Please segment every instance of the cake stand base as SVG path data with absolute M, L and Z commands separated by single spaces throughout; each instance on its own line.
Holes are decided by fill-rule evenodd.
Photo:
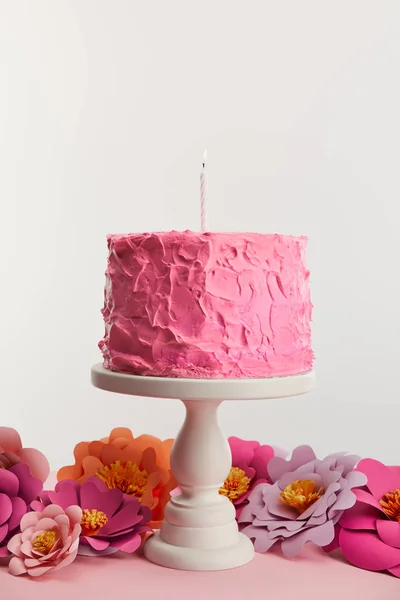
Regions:
M 176 569 L 202 571 L 231 569 L 248 563 L 254 555 L 253 545 L 249 539 L 239 532 L 235 517 L 235 508 L 228 498 L 219 494 L 219 490 L 229 472 L 232 459 L 228 442 L 218 424 L 218 408 L 223 400 L 243 400 L 277 398 L 302 394 L 312 390 L 316 382 L 312 372 L 286 377 L 255 379 L 196 380 L 138 376 L 108 371 L 100 365 L 92 367 L 92 382 L 94 386 L 107 391 L 139 396 L 181 399 L 186 409 L 185 421 L 175 440 L 171 454 L 171 467 L 180 488 L 180 494 L 173 496 L 165 508 L 161 530 L 149 538 L 144 547 L 144 554 L 151 561 L 159 565 Z
M 160 532 L 156 531 L 154 535 L 149 538 L 144 547 L 144 554 L 148 560 L 158 565 L 174 569 L 194 571 L 202 571 L 225 570 L 235 568 L 246 564 L 252 560 L 254 555 L 254 550 L 252 542 L 244 535 L 239 533 L 234 544 L 225 548 L 209 549 L 189 548 L 172 545 L 164 541 L 160 536 Z

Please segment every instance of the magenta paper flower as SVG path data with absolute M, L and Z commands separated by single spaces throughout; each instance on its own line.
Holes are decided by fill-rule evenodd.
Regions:
M 7 427 L 0 427 L 0 467 L 8 468 L 14 464 L 21 462 L 27 464 L 33 476 L 39 479 L 43 482 L 47 479 L 50 469 L 49 464 L 45 456 L 39 451 L 33 448 L 23 448 L 20 436 L 15 429 Z
M 32 504 L 33 509 L 40 510 L 44 505 L 56 504 L 66 509 L 71 505 L 77 505 L 82 508 L 81 531 L 78 554 L 93 555 L 106 554 L 117 550 L 132 553 L 141 545 L 141 533 L 151 531 L 147 524 L 151 518 L 151 511 L 147 506 L 142 506 L 135 496 L 130 496 L 115 488 L 110 490 L 98 477 L 91 477 L 81 484 L 73 480 L 62 480 L 56 486 L 55 491 L 46 491 L 41 494 L 42 507 L 39 501 Z
M 236 514 L 237 518 L 243 508 L 252 489 L 257 485 L 264 482 L 269 482 L 270 480 L 267 470 L 267 466 L 270 460 L 274 455 L 274 450 L 271 446 L 265 445 L 260 445 L 260 442 L 243 440 L 236 437 L 230 437 L 228 440 L 230 446 L 232 457 L 232 467 L 220 490 L 220 494 L 224 495 L 229 498 L 236 508 Z
M 41 512 L 31 512 L 24 515 L 21 520 L 21 532 L 13 537 L 8 544 L 9 551 L 14 555 L 10 560 L 9 567 L 11 574 L 16 576 L 27 573 L 32 576 L 40 576 L 51 570 L 57 570 L 71 564 L 76 557 L 78 549 L 81 527 L 80 523 L 82 512 L 78 506 L 71 506 L 65 510 L 54 504 L 48 506 Z
M 18 532 L 21 519 L 30 509 L 30 504 L 40 493 L 42 489 L 42 482 L 38 479 L 33 477 L 30 472 L 29 467 L 23 463 L 19 463 L 7 469 L 0 469 L 0 558 L 8 556 L 7 543 L 14 534 Z
M 400 467 L 389 467 L 373 459 L 364 459 L 357 465 L 357 470 L 365 474 L 369 481 L 364 488 L 355 490 L 356 502 L 354 506 L 344 513 L 336 527 L 336 534 L 334 542 L 325 550 L 329 551 L 339 547 L 348 561 L 358 567 L 373 571 L 386 571 L 400 578 Z
M 268 473 L 273 484 L 259 484 L 248 497 L 248 503 L 241 512 L 239 522 L 245 525 L 242 531 L 254 541 L 256 551 L 264 552 L 280 541 L 283 554 L 288 557 L 297 556 L 305 543 L 310 541 L 319 546 L 328 545 L 334 539 L 334 526 L 342 515 L 343 511 L 354 505 L 356 498 L 352 488 L 366 484 L 366 476 L 362 473 L 352 470 L 359 459 L 355 456 L 339 453 L 328 456 L 322 460 L 317 459 L 313 450 L 307 446 L 300 446 L 294 450 L 291 459 L 287 461 L 278 457 L 272 458 L 268 464 Z

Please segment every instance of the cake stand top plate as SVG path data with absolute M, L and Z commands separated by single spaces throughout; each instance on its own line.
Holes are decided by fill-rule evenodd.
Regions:
M 113 372 L 104 368 L 102 364 L 98 363 L 91 368 L 91 381 L 94 386 L 103 390 L 124 394 L 158 398 L 171 398 L 189 400 L 239 400 L 264 399 L 288 397 L 307 393 L 315 387 L 315 376 L 314 371 L 290 376 L 265 378 L 225 379 L 205 379 L 171 378 L 133 375 L 128 373 Z

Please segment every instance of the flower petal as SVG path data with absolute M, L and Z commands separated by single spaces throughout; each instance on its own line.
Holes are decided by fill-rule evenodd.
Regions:
M 377 520 L 376 525 L 377 531 L 382 541 L 386 544 L 393 547 L 400 549 L 400 523 L 392 521 L 384 520 Z
M 9 541 L 7 545 L 8 550 L 17 557 L 22 558 L 23 555 L 21 551 L 22 540 L 21 539 L 21 534 L 15 534 Z
M 114 539 L 111 544 L 113 548 L 117 548 L 123 552 L 132 553 L 136 551 L 140 547 L 141 543 L 141 536 L 135 532 L 131 532 L 123 536 L 114 541 Z
M 40 565 L 42 561 L 40 560 L 41 556 L 40 558 L 34 557 L 30 557 L 25 559 L 25 566 L 28 568 L 36 567 Z
M 57 523 L 52 519 L 50 518 L 42 517 L 42 512 L 38 521 L 38 522 L 35 527 L 35 532 L 45 532 L 52 529 L 57 527 Z
M 10 497 L 14 497 L 18 495 L 19 483 L 18 478 L 15 474 L 11 472 L 11 470 L 0 469 L 0 493 L 3 493 Z
M 15 429 L 7 427 L 0 427 L 0 446 L 4 451 L 8 451 L 18 455 L 18 451 L 22 449 L 22 442 L 19 433 Z
M 82 516 L 82 511 L 81 507 L 77 506 L 71 506 L 66 509 L 65 508 L 65 513 L 69 518 L 72 523 L 70 524 L 76 524 L 74 523 L 80 524 Z
M 397 577 L 400 578 L 400 564 L 392 568 L 386 570 L 388 571 L 388 572 Z
M 109 542 L 105 540 L 98 539 L 92 536 L 85 536 L 84 538 L 91 547 L 96 550 L 100 551 L 104 550 L 110 546 Z
M 108 521 L 101 529 L 100 535 L 104 536 L 110 533 L 114 533 L 131 527 L 142 521 L 142 515 L 138 514 L 141 506 L 138 501 L 134 503 L 130 503 L 125 506 Z
M 343 476 L 347 479 L 347 474 L 351 472 L 355 465 L 359 462 L 360 458 L 359 456 L 355 455 L 346 454 L 345 452 L 339 452 L 327 456 L 324 460 L 324 462 L 332 458 L 334 459 L 333 463 L 336 467 L 336 468 L 340 466 L 341 471 Z
M 0 526 L 0 544 L 5 539 L 8 534 L 9 530 L 9 527 L 7 523 L 4 523 L 4 524 Z
M 67 528 L 68 531 L 70 526 L 70 521 L 68 516 L 67 515 L 63 513 L 54 517 L 54 519 L 60 529 L 63 528 Z
M 30 576 L 37 577 L 43 575 L 50 570 L 54 568 L 54 566 L 52 565 L 48 565 L 44 566 L 40 565 L 41 566 L 31 567 L 33 568 L 28 568 L 27 571 Z
M 21 536 L 22 542 L 24 542 L 30 540 L 35 533 L 37 533 L 35 530 L 35 526 L 31 526 L 33 527 L 29 527 L 21 532 Z
M 102 461 L 95 457 L 90 456 L 86 456 L 82 461 L 82 468 L 84 472 L 80 482 L 86 481 L 87 478 L 96 474 L 98 470 L 104 466 Z
M 328 545 L 333 541 L 335 533 L 332 521 L 327 521 L 327 522 L 319 526 L 307 528 L 302 531 L 283 541 L 281 546 L 282 552 L 286 557 L 292 557 L 298 555 L 301 551 L 305 543 L 310 541 L 320 547 Z
M 254 478 L 256 482 L 261 479 L 269 480 L 268 467 L 269 461 L 273 458 L 274 454 L 274 450 L 271 446 L 267 445 L 263 445 L 255 449 L 253 457 L 249 465 L 254 468 L 256 472 Z
M 276 456 L 271 459 L 268 464 L 268 473 L 272 481 L 273 482 L 277 481 L 284 473 L 295 470 L 299 467 L 316 459 L 316 456 L 311 447 L 304 445 L 298 447 L 293 450 L 292 456 L 289 461 Z
M 339 541 L 342 552 L 346 559 L 357 567 L 373 571 L 380 571 L 392 568 L 400 564 L 400 550 L 387 545 L 379 539 L 378 535 L 374 532 L 364 531 L 354 531 L 342 529 L 339 535 Z
M 240 513 L 239 518 L 239 523 L 250 523 L 253 521 L 254 517 L 264 506 L 263 495 L 263 487 L 270 484 L 260 484 L 252 490 L 251 494 L 248 497 L 249 503 L 244 506 Z
M 23 557 L 28 557 L 32 558 L 32 544 L 30 540 L 26 541 L 23 541 L 21 545 L 21 553 L 25 556 Z M 29 566 L 28 562 L 27 564 L 26 562 L 26 566 Z
M 22 498 L 28 505 L 38 496 L 42 490 L 43 485 L 41 481 L 31 475 L 30 471 L 28 466 L 22 463 L 18 463 L 20 464 L 15 465 L 8 470 L 12 473 L 18 478 L 19 484 L 18 496 Z
M 339 535 L 341 527 L 337 525 L 335 527 L 335 533 L 334 538 L 331 543 L 327 545 L 322 547 L 323 550 L 328 553 L 338 549 L 340 548 L 339 539 Z
M 15 528 L 19 527 L 22 518 L 26 513 L 28 509 L 25 502 L 21 498 L 17 497 L 11 498 L 12 508 L 12 514 L 8 522 L 8 528 L 11 533 Z
M 278 538 L 272 540 L 268 535 L 268 534 L 264 528 L 259 528 L 249 525 L 241 530 L 241 531 L 254 542 L 255 551 L 259 553 L 263 553 L 269 550 L 278 540 Z
M 160 479 L 161 479 L 159 472 L 150 472 L 147 481 L 146 485 L 141 501 L 142 505 L 148 507 L 152 509 L 156 507 L 158 502 L 158 498 L 153 495 L 153 491 L 161 483 Z
M 57 476 L 58 481 L 69 479 L 79 480 L 83 475 L 82 461 L 84 457 L 88 455 L 89 442 L 81 442 L 76 445 L 74 449 L 75 464 L 73 465 L 63 467 L 58 471 Z
M 339 523 L 343 528 L 359 530 L 370 529 L 375 531 L 377 520 L 382 519 L 382 513 L 373 506 L 359 502 L 355 502 L 357 503 L 351 508 L 345 511 L 341 517 Z
M 400 487 L 400 482 L 396 473 L 392 471 L 386 466 L 379 461 L 367 458 L 360 461 L 357 467 L 357 470 L 365 473 L 368 479 L 367 487 L 378 502 L 384 495 L 393 490 Z
M 9 566 L 9 570 L 12 575 L 17 576 L 18 576 L 27 572 L 27 570 L 22 559 L 17 557 L 13 557 L 10 561 Z
M 89 443 L 88 450 L 88 454 L 95 457 L 99 459 L 101 459 L 101 453 L 105 443 L 99 440 L 97 440 Z
M 76 559 L 78 550 L 78 545 L 74 551 L 69 551 L 69 552 L 66 556 L 55 568 L 55 570 L 58 570 L 67 566 L 73 562 Z
M 29 468 L 32 476 L 42 481 L 42 483 L 46 481 L 50 471 L 50 467 L 48 461 L 44 455 L 38 450 L 33 448 L 24 448 L 19 451 L 18 455 L 22 462 L 26 464 Z
M 113 489 L 109 490 L 106 486 L 103 487 L 103 491 L 100 491 L 96 484 L 91 481 L 87 481 L 81 485 L 81 508 L 91 510 L 95 509 L 104 512 L 108 518 L 112 517 L 122 502 L 123 494 L 119 489 Z
M 63 480 L 58 482 L 56 486 L 54 491 L 48 491 L 48 496 L 51 502 L 60 506 L 65 510 L 68 506 L 80 504 L 80 485 L 77 481 L 73 480 Z
M 8 521 L 12 513 L 12 504 L 11 500 L 9 496 L 3 493 L 0 493 L 0 525 L 1 525 Z
M 35 512 L 29 512 L 31 513 L 26 513 L 21 519 L 21 531 L 23 532 L 27 529 L 31 527 L 35 527 L 37 524 L 39 520 L 40 516 L 40 514 Z
M 113 445 L 109 444 L 105 444 L 102 450 L 100 459 L 103 465 L 109 465 L 114 462 L 121 458 L 121 451 Z M 141 456 L 141 452 L 138 451 L 138 456 L 142 457 Z M 135 460 L 131 462 L 136 462 Z
M 257 488 L 262 488 L 263 492 L 263 498 L 264 506 L 258 510 L 256 514 L 260 520 L 278 517 L 280 519 L 295 520 L 299 516 L 297 511 L 292 507 L 281 502 L 280 497 L 281 491 L 279 488 L 277 482 L 271 486 L 264 485 Z
M 285 528 L 284 529 L 290 532 L 294 532 L 300 530 L 304 526 L 303 522 L 295 520 L 289 521 L 291 520 L 273 520 L 266 522 L 260 521 L 255 518 L 253 524 L 261 526 L 268 526 L 269 533 L 279 529 Z
M 118 460 L 124 463 L 130 461 L 140 466 L 143 452 L 137 445 L 136 440 L 132 441 L 127 444 L 125 440 L 118 439 L 114 440 L 112 445 L 108 444 L 103 448 L 101 458 L 104 464 L 109 464 Z
M 378 501 L 376 500 L 372 494 L 364 489 L 357 488 L 353 490 L 353 491 L 356 497 L 357 501 L 367 504 L 377 509 L 383 514 L 384 514 L 384 512 Z
M 244 440 L 234 436 L 227 439 L 230 447 L 232 458 L 232 466 L 237 467 L 243 470 L 247 473 L 250 463 L 254 457 L 254 453 L 256 449 L 260 446 L 259 442 L 253 441 Z M 253 470 L 253 475 L 255 474 Z
M 124 438 L 127 440 L 132 440 L 133 436 L 132 431 L 128 428 L 122 427 L 118 427 L 116 428 L 115 428 L 111 431 L 108 439 L 109 443 L 112 443 L 115 439 L 120 438 Z
M 51 504 L 47 506 L 46 506 L 42 512 L 41 513 L 41 518 L 45 518 L 56 519 L 54 518 L 58 516 L 64 514 L 64 511 L 59 505 L 55 504 Z

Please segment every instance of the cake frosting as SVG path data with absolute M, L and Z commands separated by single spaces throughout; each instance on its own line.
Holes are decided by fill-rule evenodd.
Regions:
M 309 274 L 305 264 L 306 237 L 283 236 L 278 234 L 193 232 L 172 232 L 108 235 L 109 252 L 103 310 L 105 334 L 99 345 L 103 354 L 105 367 L 112 370 L 150 376 L 198 378 L 246 378 L 282 376 L 311 371 L 313 358 L 310 326 L 312 306 L 310 301 Z

